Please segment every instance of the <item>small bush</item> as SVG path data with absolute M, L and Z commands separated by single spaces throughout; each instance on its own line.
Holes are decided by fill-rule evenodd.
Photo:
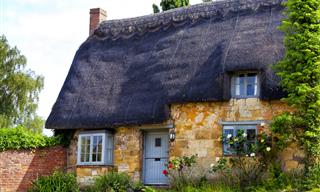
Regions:
M 34 181 L 31 189 L 30 192 L 77 192 L 79 191 L 79 187 L 76 181 L 76 177 L 73 174 L 56 171 L 52 175 L 48 176 L 43 176 L 39 177 L 36 181 Z
M 56 145 L 60 144 L 60 137 L 48 137 L 41 134 L 35 133 L 22 127 L 18 127 L 16 128 L 1 128 L 0 131 L 0 151 L 3 151 L 13 149 L 31 149 L 47 147 Z
M 96 177 L 93 184 L 91 186 L 87 187 L 85 191 L 88 192 L 125 192 L 129 191 L 134 192 L 157 192 L 153 188 L 145 186 L 141 183 L 139 182 L 135 182 L 131 181 L 129 176 L 125 173 L 118 173 L 114 171 L 110 172 L 105 175 Z
M 103 192 L 108 191 L 121 192 L 125 192 L 130 185 L 130 179 L 128 175 L 124 173 L 109 172 L 108 174 L 101 176 L 97 177 L 94 184 L 97 190 Z

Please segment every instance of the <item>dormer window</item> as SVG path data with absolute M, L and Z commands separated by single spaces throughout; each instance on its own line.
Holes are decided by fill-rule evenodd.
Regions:
M 259 79 L 257 73 L 238 73 L 232 77 L 231 92 L 232 97 L 235 98 L 246 98 L 255 97 L 259 96 Z

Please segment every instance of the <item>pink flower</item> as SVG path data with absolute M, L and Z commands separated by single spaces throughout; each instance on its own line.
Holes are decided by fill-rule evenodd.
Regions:
M 163 173 L 166 177 L 168 175 L 168 171 L 167 170 L 163 170 L 162 174 Z

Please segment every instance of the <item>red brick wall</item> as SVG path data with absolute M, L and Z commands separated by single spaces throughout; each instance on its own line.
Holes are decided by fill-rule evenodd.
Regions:
M 53 171 L 58 169 L 63 170 L 66 166 L 66 149 L 60 146 L 50 148 L 33 150 L 12 150 L 8 151 L 0 152 L 0 192 L 5 192 L 26 191 L 30 187 L 33 180 L 40 176 L 45 175 L 50 175 Z

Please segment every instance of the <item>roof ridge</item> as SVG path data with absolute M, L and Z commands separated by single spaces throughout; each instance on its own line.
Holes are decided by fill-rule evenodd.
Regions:
M 190 20 L 194 22 L 200 18 L 202 18 L 218 16 L 223 18 L 227 15 L 232 12 L 238 12 L 242 10 L 257 10 L 261 7 L 266 6 L 271 6 L 278 5 L 286 1 L 284 0 L 217 0 L 219 1 L 212 2 L 202 3 L 185 7 L 170 10 L 159 13 L 141 16 L 137 17 L 113 20 L 109 20 L 102 22 L 93 34 L 95 37 L 116 39 L 121 38 L 129 38 L 135 34 L 139 34 L 141 35 L 149 31 L 156 31 L 162 27 L 167 25 L 181 23 L 185 21 Z

